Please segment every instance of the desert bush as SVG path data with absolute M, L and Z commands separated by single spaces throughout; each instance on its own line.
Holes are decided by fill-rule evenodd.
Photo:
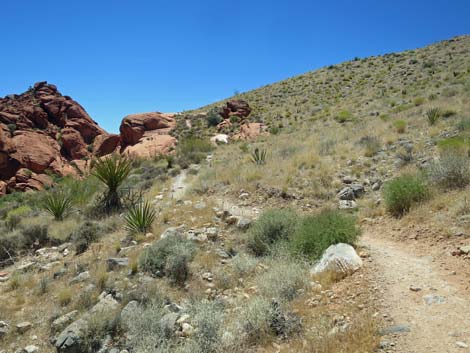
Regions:
M 275 243 L 281 240 L 287 240 L 288 238 L 295 230 L 297 219 L 297 215 L 293 210 L 287 209 L 273 209 L 264 212 L 255 223 L 248 231 L 248 237 L 247 246 L 255 255 L 259 256 L 267 254 L 271 246 Z
M 394 121 L 393 125 L 397 133 L 403 133 L 407 130 L 406 129 L 407 124 L 405 120 L 399 119 L 401 120 L 398 120 Z
M 9 265 L 13 263 L 16 256 L 20 249 L 20 246 L 18 240 L 18 233 L 6 233 L 0 234 L 0 268 Z
M 90 245 L 95 242 L 104 234 L 106 230 L 104 226 L 97 222 L 91 221 L 86 221 L 82 224 L 71 234 L 70 239 L 75 245 L 76 254 L 80 254 L 87 250 Z
M 324 139 L 320 141 L 319 146 L 319 153 L 321 156 L 325 156 L 333 154 L 335 150 L 336 144 L 337 143 L 336 140 L 332 139 Z
M 118 334 L 120 328 L 120 316 L 118 310 L 110 310 L 108 311 L 101 311 L 94 313 L 88 318 L 86 328 L 83 333 L 83 349 L 88 353 L 97 352 L 101 346 L 102 340 L 108 335 L 112 337 Z
M 100 181 L 96 177 L 92 176 L 87 177 L 82 179 L 78 183 L 75 177 L 65 177 L 60 180 L 59 184 L 61 189 L 70 195 L 73 204 L 80 206 L 85 206 L 91 202 L 96 194 L 100 189 Z
M 465 138 L 461 136 L 455 136 L 438 141 L 437 145 L 441 155 L 451 154 L 457 155 L 470 156 L 470 138 Z
M 461 131 L 470 131 L 470 117 L 465 117 L 461 119 L 457 125 L 457 128 Z
M 290 247 L 295 253 L 303 255 L 307 257 L 311 260 L 317 260 L 329 246 L 340 243 L 354 244 L 360 233 L 356 223 L 355 217 L 339 210 L 325 210 L 316 215 L 313 215 L 302 218 L 298 226 L 289 243 Z
M 290 301 L 298 295 L 300 290 L 304 289 L 310 282 L 308 264 L 298 259 L 292 258 L 289 254 L 282 251 L 269 258 L 267 262 L 268 268 L 266 271 L 256 276 L 255 281 L 260 291 L 263 296 L 270 299 L 273 298 L 282 302 Z
M 57 297 L 58 301 L 61 306 L 66 306 L 72 301 L 72 297 L 73 295 L 72 290 L 68 287 L 64 287 L 57 293 Z
M 149 231 L 156 217 L 156 210 L 150 202 L 146 201 L 144 202 L 138 203 L 130 207 L 125 217 L 126 225 L 127 230 L 133 233 L 145 233 Z
M 248 274 L 253 271 L 259 262 L 258 259 L 247 254 L 241 252 L 232 258 L 232 259 L 231 263 L 238 276 L 244 276 Z
M 173 284 L 183 285 L 189 276 L 189 263 L 193 258 L 195 254 L 196 248 L 192 241 L 186 239 L 181 236 L 170 236 L 158 241 L 143 251 L 139 258 L 139 266 L 143 271 L 148 272 L 156 276 L 167 276 Z
M 20 240 L 19 238 L 20 245 L 23 249 L 32 247 L 39 248 L 45 245 L 50 242 L 48 234 L 48 226 L 45 224 L 31 224 L 23 227 L 20 231 Z
M 467 155 L 455 154 L 446 154 L 438 160 L 431 163 L 427 170 L 427 176 L 432 182 L 446 189 L 463 188 L 470 184 L 470 159 Z
M 417 97 L 413 100 L 413 104 L 416 106 L 419 106 L 423 104 L 424 104 L 425 100 L 425 98 L 421 97 Z
M 119 188 L 129 175 L 132 167 L 131 162 L 128 158 L 117 155 L 112 156 L 99 159 L 94 161 L 92 165 L 92 174 L 102 182 L 107 188 L 107 190 L 100 201 L 102 208 L 102 210 L 108 213 L 122 209 L 121 200 L 118 191 Z
M 339 122 L 340 123 L 344 123 L 352 120 L 353 118 L 353 116 L 351 112 L 347 110 L 342 110 L 336 115 L 335 120 Z
M 425 113 L 425 115 L 428 121 L 429 125 L 436 125 L 434 124 L 438 121 L 442 114 L 441 110 L 438 108 L 429 108 Z
M 186 137 L 180 141 L 177 147 L 177 158 L 178 162 L 182 168 L 187 168 L 191 163 L 199 164 L 206 156 L 209 152 L 213 150 L 213 147 L 210 141 L 199 138 L 193 137 Z
M 216 126 L 222 121 L 222 117 L 220 116 L 219 111 L 217 108 L 212 108 L 207 114 L 207 115 L 206 119 L 208 127 L 211 127 Z
M 196 302 L 192 304 L 189 310 L 189 313 L 192 319 L 192 323 L 195 327 L 196 330 L 193 338 L 197 345 L 196 352 L 204 353 L 207 352 L 219 352 L 218 348 L 223 326 L 224 314 L 224 308 L 220 302 L 214 301 L 205 301 Z
M 240 333 L 235 336 L 238 341 L 243 340 L 247 346 L 256 344 L 261 342 L 271 335 L 270 323 L 272 315 L 272 308 L 270 300 L 262 297 L 255 297 L 246 304 L 242 306 L 241 311 L 236 318 L 237 331 Z
M 42 208 L 47 212 L 53 216 L 55 220 L 61 221 L 71 212 L 73 205 L 72 196 L 67 193 L 63 191 L 59 190 L 60 191 L 54 191 L 48 192 L 45 196 L 42 204 Z
M 38 285 L 38 293 L 39 295 L 43 295 L 47 293 L 49 288 L 50 281 L 48 277 L 44 276 L 40 278 Z
M 407 175 L 399 176 L 384 184 L 383 195 L 387 211 L 396 217 L 400 217 L 409 211 L 412 205 L 424 201 L 429 197 L 429 193 L 427 185 L 422 177 L 409 174 Z
M 359 140 L 359 144 L 364 147 L 365 151 L 365 156 L 367 157 L 371 157 L 375 155 L 380 151 L 381 147 L 381 143 L 380 139 L 374 136 L 373 136 L 368 135 L 363 137 Z
M 265 149 L 255 148 L 253 152 L 251 152 L 250 157 L 251 162 L 257 165 L 261 165 L 266 164 L 266 160 L 267 152 Z
M 18 227 L 21 222 L 22 218 L 27 216 L 28 215 L 32 212 L 32 210 L 29 206 L 25 205 L 23 205 L 9 211 L 6 216 L 5 220 L 5 224 L 9 230 L 13 230 Z

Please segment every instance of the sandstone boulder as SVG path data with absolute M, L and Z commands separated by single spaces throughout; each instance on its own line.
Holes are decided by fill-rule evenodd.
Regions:
M 149 113 L 144 113 L 128 115 L 123 120 L 120 127 L 121 139 L 122 146 L 124 147 L 137 144 L 147 131 L 153 131 L 159 134 L 166 135 L 176 126 L 176 122 L 174 118 L 174 114 L 166 114 L 158 112 L 151 112 Z

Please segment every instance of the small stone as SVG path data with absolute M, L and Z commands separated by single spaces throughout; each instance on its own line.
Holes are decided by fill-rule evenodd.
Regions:
M 194 205 L 194 209 L 195 208 L 199 210 L 203 210 L 202 209 L 206 208 L 206 203 L 205 203 L 201 201 L 202 202 L 198 202 Z
M 194 329 L 190 324 L 185 322 L 185 323 L 182 324 L 182 332 L 183 336 L 190 336 L 194 333 Z
M 27 331 L 32 327 L 32 323 L 31 323 L 27 321 L 25 322 L 17 323 L 16 328 L 19 333 L 23 333 Z
M 339 203 L 339 209 L 355 209 L 357 208 L 357 204 L 355 201 L 351 200 L 340 200 Z
M 29 353 L 34 353 L 39 351 L 39 348 L 36 346 L 32 345 L 28 345 L 28 346 L 24 348 L 24 352 Z
M 410 332 L 410 327 L 406 325 L 393 325 L 395 326 L 391 326 L 380 331 L 380 335 L 383 336 L 398 333 L 403 333 Z
M 410 285 L 409 289 L 414 292 L 418 292 L 421 291 L 421 288 L 417 286 L 413 285 Z
M 462 252 L 461 253 L 465 254 L 469 254 L 470 252 L 470 246 L 468 245 L 466 246 L 462 246 L 458 249 Z
M 462 348 L 467 348 L 469 347 L 466 343 L 459 341 L 456 342 L 457 347 Z
M 244 217 L 243 217 L 239 219 L 237 223 L 237 228 L 242 229 L 240 230 L 245 230 L 249 228 L 252 222 L 252 220 L 248 218 Z
M 108 258 L 106 261 L 107 271 L 112 271 L 119 268 L 124 268 L 128 267 L 129 263 L 129 259 L 127 258 Z
M 70 285 L 71 284 L 83 282 L 91 278 L 91 276 L 89 272 L 88 271 L 84 271 L 75 277 L 70 281 Z
M 443 297 L 442 296 L 429 294 L 430 295 L 425 295 L 423 298 L 425 302 L 427 305 L 438 304 L 444 304 L 446 301 L 447 300 Z

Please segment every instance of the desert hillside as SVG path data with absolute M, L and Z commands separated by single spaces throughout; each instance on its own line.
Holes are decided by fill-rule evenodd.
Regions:
M 0 352 L 118 353 L 177 352 L 304 352 L 329 353 L 390 352 L 460 352 L 470 348 L 469 302 L 470 248 L 470 36 L 461 36 L 419 49 L 367 58 L 358 58 L 246 92 L 202 108 L 177 114 L 143 113 L 123 118 L 120 131 L 102 154 L 95 140 L 106 134 L 75 101 L 58 93 L 54 86 L 42 83 L 21 95 L 0 99 L 0 139 L 0 176 L 6 188 L 0 199 Z M 76 161 L 90 161 L 77 173 L 45 172 L 54 162 L 35 170 L 27 150 L 20 159 L 13 142 L 29 134 L 50 140 L 64 165 L 80 165 Z M 56 120 L 51 101 L 79 112 L 95 133 L 89 139 L 70 114 Z M 37 188 L 23 185 L 46 175 L 51 180 Z M 84 143 L 67 144 L 66 131 Z M 38 108 L 19 109 L 30 104 L 35 98 L 40 100 Z M 36 139 L 25 145 L 36 151 Z

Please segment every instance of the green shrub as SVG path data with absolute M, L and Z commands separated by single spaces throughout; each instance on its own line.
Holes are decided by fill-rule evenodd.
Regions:
M 466 118 L 462 118 L 458 124 L 457 127 L 460 131 L 470 131 L 470 117 L 464 117 Z
M 340 123 L 344 123 L 352 120 L 353 118 L 353 116 L 351 112 L 347 110 L 343 110 L 339 112 L 335 118 L 336 121 Z
M 428 121 L 429 125 L 435 125 L 435 124 L 440 118 L 442 114 L 441 110 L 438 108 L 429 108 L 425 113 L 425 115 Z
M 149 231 L 155 219 L 156 215 L 156 211 L 153 205 L 150 202 L 146 201 L 133 205 L 129 210 L 125 217 L 126 224 L 126 228 L 132 233 L 145 233 Z
M 20 232 L 21 239 L 19 240 L 21 245 L 20 246 L 24 249 L 32 247 L 39 248 L 49 243 L 48 230 L 48 226 L 44 224 L 32 224 L 34 225 L 29 225 L 22 228 Z
M 461 136 L 456 136 L 438 141 L 437 145 L 441 155 L 451 154 L 464 155 L 470 155 L 470 139 L 465 138 Z
M 446 154 L 437 161 L 431 163 L 427 170 L 427 175 L 432 182 L 446 189 L 450 189 L 463 188 L 470 184 L 470 159 L 467 155 L 455 154 Z
M 295 212 L 289 209 L 273 209 L 264 212 L 250 229 L 249 228 L 247 246 L 255 255 L 260 256 L 267 254 L 271 246 L 281 240 L 287 240 L 290 235 L 295 231 L 297 219 L 297 216 Z
M 413 100 L 413 104 L 416 106 L 419 106 L 423 104 L 424 104 L 425 100 L 425 98 L 421 97 L 417 97 Z
M 97 222 L 91 221 L 86 221 L 81 225 L 71 234 L 70 239 L 74 243 L 77 254 L 80 254 L 87 250 L 90 245 L 95 242 L 104 234 L 106 230 L 104 226 Z
M 139 266 L 141 270 L 148 272 L 156 276 L 167 276 L 173 284 L 183 285 L 189 276 L 189 264 L 192 260 L 195 254 L 196 248 L 192 241 L 186 239 L 181 236 L 169 236 L 158 241 L 143 251 L 139 258 Z
M 400 120 L 402 119 L 394 121 L 393 125 L 397 133 L 401 133 L 400 134 L 405 132 L 407 124 L 405 120 Z
M 291 238 L 290 245 L 292 250 L 296 253 L 306 256 L 312 260 L 317 260 L 329 246 L 339 243 L 353 244 L 357 239 L 360 233 L 356 223 L 355 217 L 338 210 L 325 210 L 316 215 L 307 216 L 300 221 L 295 233 Z
M 23 205 L 9 211 L 6 216 L 5 221 L 5 225 L 6 225 L 8 229 L 12 230 L 17 228 L 21 222 L 22 218 L 27 216 L 28 215 L 32 212 L 32 210 L 29 206 L 25 205 Z
M 309 275 L 309 269 L 308 264 L 294 258 L 287 252 L 282 250 L 275 253 L 268 259 L 267 263 L 268 269 L 264 272 L 258 275 L 255 279 L 261 295 L 269 299 L 275 298 L 281 302 L 285 302 L 293 300 L 298 295 L 300 290 L 306 288 L 310 282 Z
M 412 205 L 426 200 L 429 196 L 428 188 L 422 177 L 411 175 L 404 175 L 395 178 L 385 184 L 383 194 L 386 208 L 388 212 L 397 217 L 401 216 L 409 211 Z
M 219 352 L 218 347 L 223 332 L 224 308 L 219 301 L 204 301 L 196 302 L 190 307 L 189 313 L 192 319 L 192 323 L 196 329 L 193 338 L 197 346 L 196 348 L 196 352 L 212 352 L 214 353 Z
M 211 127 L 216 126 L 223 120 L 219 113 L 219 110 L 216 108 L 212 108 L 207 114 L 206 120 L 207 122 L 208 127 Z
M 212 144 L 207 140 L 199 138 L 193 137 L 186 137 L 179 142 L 177 149 L 177 154 L 178 162 L 182 168 L 187 168 L 191 164 L 199 164 L 213 148 Z
M 72 197 L 67 193 L 63 191 L 52 191 L 54 192 L 49 192 L 45 195 L 44 200 L 42 206 L 44 210 L 53 216 L 55 220 L 61 221 L 71 212 L 73 205 Z

